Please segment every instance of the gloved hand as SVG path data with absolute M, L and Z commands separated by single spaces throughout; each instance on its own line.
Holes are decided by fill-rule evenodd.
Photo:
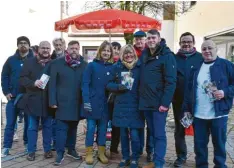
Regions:
M 84 110 L 88 112 L 92 112 L 92 108 L 90 103 L 84 103 Z
M 120 91 L 125 91 L 129 89 L 125 86 L 126 85 L 121 84 L 120 85 L 119 83 L 118 88 Z

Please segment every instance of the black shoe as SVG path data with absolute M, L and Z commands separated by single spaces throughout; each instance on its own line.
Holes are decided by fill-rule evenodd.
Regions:
M 147 159 L 146 157 L 147 162 L 152 162 L 153 160 L 153 153 L 147 153 Z
M 30 153 L 29 155 L 28 153 L 27 160 L 30 161 L 34 161 L 35 159 L 35 153 Z
M 182 167 L 183 164 L 186 163 L 186 159 L 178 158 L 177 158 L 174 163 L 174 167 Z
M 68 156 L 73 158 L 77 160 L 81 160 L 82 158 L 76 151 L 75 149 L 71 150 L 68 150 L 67 155 Z
M 45 152 L 44 155 L 45 159 L 48 159 L 53 157 L 53 155 L 51 151 L 47 151 L 49 152 Z
M 130 165 L 130 160 L 121 160 L 121 161 L 118 166 L 120 168 L 124 168 Z
M 64 159 L 63 154 L 57 154 L 56 159 L 54 165 L 54 166 L 58 166 L 61 165 L 61 164 Z

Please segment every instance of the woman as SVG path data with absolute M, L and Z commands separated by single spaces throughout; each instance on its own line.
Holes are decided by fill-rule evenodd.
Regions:
M 108 164 L 108 160 L 105 154 L 105 150 L 106 136 L 107 126 L 109 118 L 109 113 L 108 109 L 107 102 L 106 86 L 110 78 L 110 72 L 112 67 L 113 61 L 113 52 L 112 47 L 110 42 L 104 41 L 101 45 L 98 50 L 97 57 L 92 61 L 94 62 L 89 63 L 85 71 L 83 79 L 83 89 L 82 87 L 83 94 L 84 108 L 84 112 L 83 116 L 87 119 L 87 124 L 86 143 L 85 141 L 86 149 L 86 157 L 85 159 L 87 164 L 93 164 L 93 148 L 94 136 L 96 125 L 98 132 L 97 140 L 98 146 L 98 157 L 100 161 L 104 164 Z
M 112 72 L 113 80 L 107 85 L 107 89 L 112 92 L 115 92 L 116 94 L 113 117 L 113 125 L 120 128 L 120 130 L 122 153 L 123 158 L 119 164 L 119 167 L 124 167 L 130 165 L 131 168 L 138 167 L 138 162 L 140 150 L 139 128 L 144 128 L 144 122 L 143 118 L 138 109 L 138 99 L 139 94 L 138 91 L 139 87 L 140 67 L 140 62 L 132 45 L 128 44 L 121 49 L 120 56 L 120 60 L 114 66 Z M 129 143 L 131 138 L 131 150 L 132 148 L 131 165 L 130 162 L 130 150 Z M 130 133 L 130 140 L 129 138 L 129 132 Z

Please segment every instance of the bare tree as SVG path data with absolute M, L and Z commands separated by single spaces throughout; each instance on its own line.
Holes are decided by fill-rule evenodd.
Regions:
M 197 1 L 145 1 L 87 1 L 85 5 L 85 9 L 87 10 L 91 10 L 112 9 L 119 9 L 127 11 L 132 11 L 137 13 L 140 14 L 146 15 L 146 14 L 154 17 L 161 16 L 167 17 L 166 19 L 171 18 L 169 19 L 174 19 L 175 15 L 180 15 L 186 12 L 190 11 L 191 7 L 195 5 Z M 133 41 L 133 33 L 124 33 L 124 37 L 126 41 L 127 44 L 131 43 L 132 45 Z

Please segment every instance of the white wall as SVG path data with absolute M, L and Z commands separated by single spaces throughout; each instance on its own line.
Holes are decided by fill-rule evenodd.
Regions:
M 172 20 L 163 20 L 162 23 L 162 27 L 160 32 L 161 36 L 161 37 L 166 39 L 166 42 L 169 47 L 172 51 L 175 51 L 174 40 L 174 21 Z

